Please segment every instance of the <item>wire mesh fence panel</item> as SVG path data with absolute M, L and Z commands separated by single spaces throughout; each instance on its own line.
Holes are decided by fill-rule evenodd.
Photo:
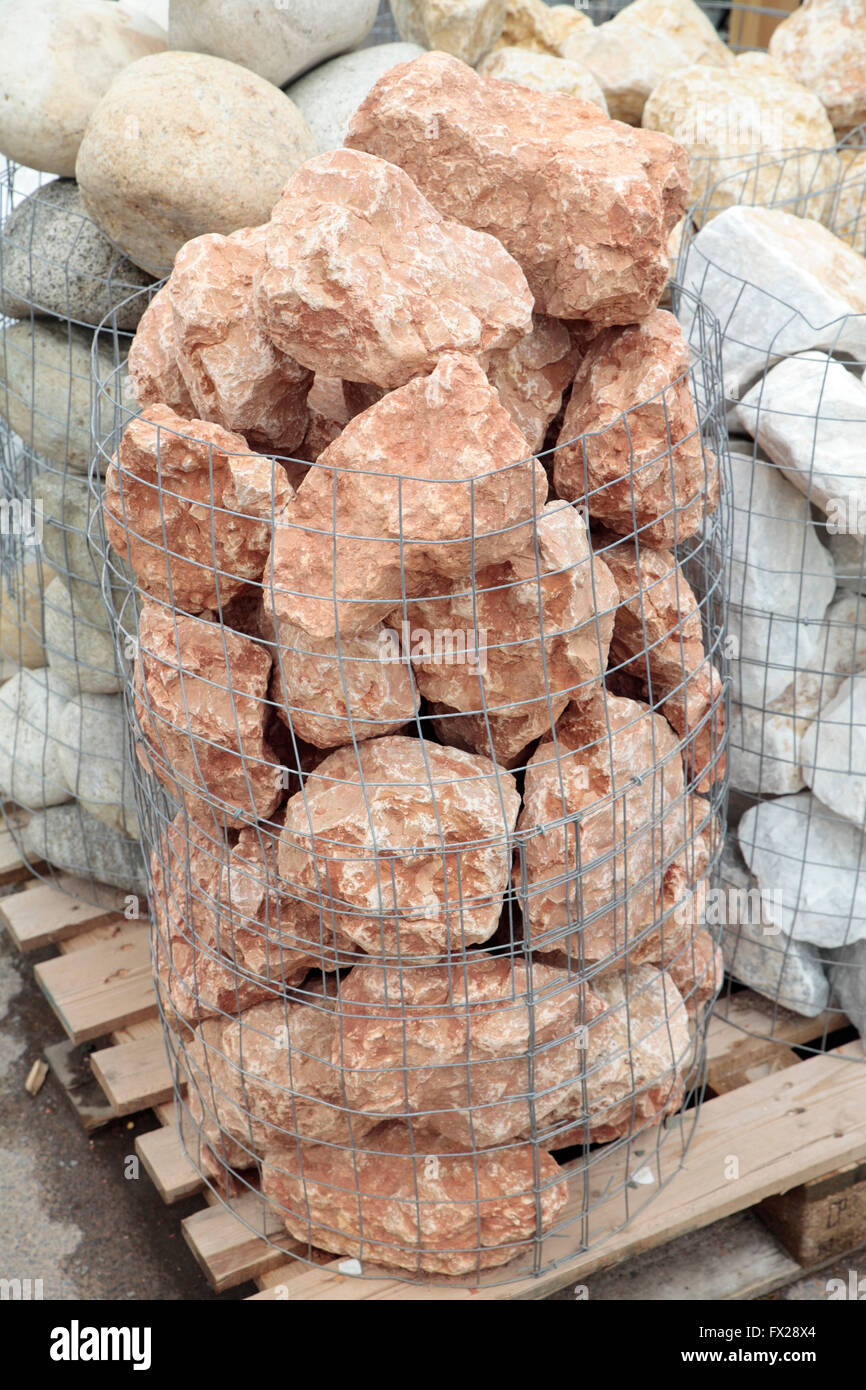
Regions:
M 629 1221 L 681 1164 L 698 1111 L 706 1014 L 721 981 L 720 955 L 701 913 L 721 853 L 724 792 L 723 512 L 717 507 L 726 454 L 717 327 L 696 301 L 688 342 L 660 310 L 648 326 L 599 330 L 538 318 L 522 353 L 445 354 L 391 387 L 296 371 L 246 328 L 243 364 L 230 324 L 209 336 L 198 288 L 213 274 L 222 237 L 189 245 L 143 320 L 128 362 L 97 377 L 94 540 L 103 546 L 135 752 L 134 784 L 148 858 L 154 967 L 186 1151 L 220 1198 L 251 1194 L 238 1217 L 301 1261 L 344 1256 L 346 1273 L 498 1283 L 551 1268 Z M 625 397 L 596 407 L 613 362 Z
M 861 1034 L 866 1030 L 866 917 L 864 757 L 866 642 L 863 481 L 863 444 L 866 437 L 866 265 L 863 234 L 866 170 L 861 157 L 845 164 L 839 182 L 763 204 L 768 186 L 789 189 L 788 157 L 781 156 L 775 181 L 770 165 L 761 169 L 759 205 L 751 206 L 746 192 L 759 190 L 758 180 L 736 175 L 733 206 L 723 185 L 709 191 L 681 251 L 681 281 L 717 315 L 722 326 L 726 402 L 732 457 L 730 548 L 727 555 L 732 694 L 729 758 L 732 810 L 723 875 L 732 889 L 723 943 L 729 976 L 762 992 L 772 1003 L 766 1035 L 775 1036 L 790 1011 L 819 1018 L 830 1005 L 844 1010 Z M 687 325 L 692 311 L 686 303 L 679 316 Z M 819 1046 L 827 1046 L 827 1022 Z
M 5 823 L 30 870 L 83 898 L 105 901 L 104 885 L 144 899 L 146 888 L 114 643 L 102 593 L 102 560 L 88 539 L 91 388 L 91 347 L 96 324 L 116 305 L 150 284 L 150 278 L 122 257 L 85 213 L 75 181 L 43 177 L 8 163 L 0 187 L 0 483 L 2 487 L 2 591 L 0 618 L 4 680 L 0 688 L 0 785 Z M 144 302 L 116 315 L 122 340 L 127 346 Z M 114 343 L 98 347 L 106 371 L 115 360 Z

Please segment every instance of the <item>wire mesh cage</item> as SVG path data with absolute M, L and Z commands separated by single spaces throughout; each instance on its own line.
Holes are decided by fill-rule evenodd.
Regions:
M 91 346 L 96 325 L 114 307 L 150 283 L 151 279 L 119 254 L 84 211 L 74 180 L 51 179 L 8 163 L 0 187 L 0 477 L 4 510 L 0 537 L 3 682 L 0 686 L 0 781 L 4 822 L 31 872 L 84 899 L 102 902 L 146 893 L 134 798 L 128 766 L 126 729 L 112 632 L 103 601 L 101 560 L 88 539 L 91 387 Z M 136 303 L 116 316 L 118 331 L 127 345 L 141 309 Z M 114 361 L 114 342 L 99 349 L 107 371 Z
M 731 521 L 727 579 L 732 683 L 730 742 L 731 817 L 723 876 L 730 889 L 723 944 L 729 976 L 764 995 L 770 1004 L 748 1027 L 770 1039 L 787 1032 L 793 1013 L 817 1020 L 812 1048 L 827 1049 L 845 1023 L 834 1010 L 843 1010 L 861 1034 L 866 1033 L 866 916 L 861 863 L 866 845 L 862 701 L 866 660 L 862 459 L 866 410 L 862 373 L 866 357 L 866 269 L 863 215 L 866 173 L 863 156 L 842 146 L 836 184 L 820 182 L 791 196 L 790 155 L 738 174 L 710 190 L 683 245 L 679 269 L 682 282 L 717 315 L 722 326 L 726 406 L 731 436 Z M 692 310 L 685 304 L 679 315 L 687 324 Z
M 245 359 L 246 386 L 238 393 L 237 337 L 223 322 L 215 342 L 203 328 L 188 277 L 207 283 L 222 237 L 190 242 L 146 315 L 128 361 L 98 382 L 94 424 L 104 484 L 100 521 L 108 587 L 124 592 L 112 609 L 136 751 L 135 788 L 149 864 L 154 967 L 186 1151 L 209 1185 L 255 1233 L 303 1262 L 343 1257 L 345 1273 L 497 1283 L 545 1271 L 600 1241 L 632 1217 L 681 1166 L 699 1108 L 706 1014 L 722 979 L 717 943 L 701 924 L 704 899 L 719 859 L 725 787 L 721 473 L 725 465 L 718 329 L 696 300 L 688 343 L 670 315 L 657 312 L 649 328 L 570 331 L 556 320 L 536 320 L 530 351 L 486 363 L 455 353 L 391 390 L 294 371 L 269 355 Z M 664 373 L 590 429 L 594 377 L 621 350 L 633 365 L 667 352 Z M 127 370 L 142 412 L 130 410 Z

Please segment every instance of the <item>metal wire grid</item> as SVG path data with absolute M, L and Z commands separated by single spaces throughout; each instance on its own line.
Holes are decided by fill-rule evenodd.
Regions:
M 764 37 L 756 22 L 762 20 L 784 20 L 790 11 L 777 5 L 758 5 L 741 3 L 737 0 L 694 0 L 697 5 L 707 16 L 735 52 L 749 51 L 762 46 L 751 41 L 756 37 Z M 602 24 L 627 7 L 631 0 L 588 0 L 576 7 L 587 12 L 595 24 Z
M 731 434 L 732 468 L 730 548 L 727 557 L 732 694 L 729 752 L 732 814 L 722 876 L 730 888 L 723 944 L 729 976 L 754 987 L 770 1001 L 766 1029 L 754 1023 L 756 1033 L 772 1039 L 794 1012 L 819 1017 L 828 1006 L 842 1008 L 861 1032 L 866 1025 L 866 909 L 864 899 L 863 711 L 857 706 L 866 666 L 866 581 L 858 459 L 866 428 L 866 408 L 857 408 L 866 353 L 866 315 L 844 311 L 859 275 L 861 305 L 866 284 L 866 262 L 834 260 L 830 275 L 822 266 L 818 229 L 809 261 L 795 255 L 825 285 L 827 312 L 819 312 L 821 290 L 795 273 L 777 294 L 766 267 L 749 258 L 751 280 L 731 247 L 736 232 L 709 219 L 718 202 L 763 206 L 821 223 L 863 256 L 866 161 L 843 143 L 836 184 L 819 179 L 791 197 L 790 163 L 803 167 L 803 153 L 761 161 L 710 189 L 683 244 L 677 276 L 719 316 L 724 340 L 726 407 Z M 839 1041 L 838 1023 L 830 1015 L 812 1052 Z
M 394 666 L 409 690 L 398 717 L 357 710 L 368 677 L 379 701 L 383 651 L 353 648 L 351 635 L 322 640 L 264 620 L 277 609 L 282 583 L 296 615 L 311 596 L 293 576 L 276 581 L 261 553 L 258 578 L 218 568 L 220 529 L 252 521 L 225 503 L 225 455 L 205 449 L 199 554 L 177 550 L 167 517 L 188 498 L 170 461 L 174 430 L 160 427 L 150 469 L 117 453 L 129 423 L 121 363 L 96 389 L 93 485 L 118 454 L 95 520 L 106 555 L 105 585 L 125 591 L 112 608 L 136 753 L 135 788 L 149 864 L 154 963 L 186 1151 L 219 1197 L 248 1196 L 236 1211 L 253 1232 L 313 1262 L 328 1250 L 359 1259 L 350 1272 L 501 1282 L 554 1266 L 628 1221 L 681 1163 L 698 1109 L 706 1010 L 719 982 L 714 942 L 699 930 L 701 898 L 718 862 L 723 799 L 722 512 L 672 553 L 646 547 L 638 518 L 629 539 L 594 535 L 595 551 L 545 560 L 540 473 L 532 474 L 524 570 L 513 574 L 501 559 L 479 574 L 481 545 L 512 547 L 513 524 L 479 535 L 485 488 L 528 473 L 524 459 L 463 485 L 444 484 L 470 521 L 461 580 L 427 576 L 425 602 L 442 601 L 489 671 L 515 644 L 506 631 L 480 632 L 479 607 L 522 589 L 539 629 L 518 632 L 526 657 L 540 667 L 538 688 L 516 706 L 543 707 L 544 718 L 506 768 L 447 744 L 449 724 L 420 692 L 420 666 L 401 643 Z M 717 329 L 697 303 L 691 333 L 696 421 L 685 442 L 674 433 L 665 392 L 652 402 L 664 420 L 663 472 L 674 474 L 677 448 L 700 440 L 699 491 L 666 514 L 674 532 L 725 466 Z M 597 600 L 607 557 L 632 546 L 634 628 L 599 691 L 615 599 L 557 618 L 544 595 L 581 575 Z M 391 634 L 413 628 L 411 477 L 350 476 L 353 497 L 396 486 L 400 583 L 384 604 Z M 643 607 L 653 586 L 686 599 L 691 585 L 700 656 L 687 661 L 678 602 L 666 621 Z M 582 631 L 599 669 L 550 680 L 555 638 Z M 479 672 L 473 701 L 459 712 L 496 748 L 498 706 Z M 571 810 L 562 775 L 569 758 L 597 759 L 600 785 Z M 518 787 L 547 780 L 560 810 L 517 823 Z M 570 698 L 594 705 L 598 729 L 565 746 L 560 711 Z M 286 479 L 276 458 L 255 514 L 275 550 L 281 527 L 269 525 Z M 106 541 L 106 510 L 121 527 L 120 549 L 151 589 L 137 624 L 139 594 Z M 197 570 L 212 575 L 215 601 L 207 611 L 183 611 L 179 592 Z M 326 463 L 291 461 L 292 476 L 325 477 L 335 509 L 340 481 Z M 630 450 L 638 412 L 611 425 L 624 434 L 632 497 L 642 469 Z M 333 590 L 326 605 L 347 628 L 362 594 Z M 644 747 L 612 757 L 615 707 L 624 741 L 643 725 Z M 678 673 L 657 679 L 656 647 L 679 660 Z M 348 539 L 336 510 L 325 522 L 332 547 Z M 683 737 L 657 715 L 682 701 Z M 644 591 L 638 568 L 645 556 L 663 557 Z M 316 660 L 326 666 L 310 700 L 303 684 Z M 583 526 L 573 507 L 557 503 L 559 518 Z M 647 705 L 613 702 L 617 685 Z M 455 593 L 468 601 L 469 616 L 453 617 Z M 551 854 L 547 868 L 532 858 L 539 843 Z M 157 510 L 142 535 L 146 495 Z M 538 455 L 555 469 L 555 448 Z
M 107 902 L 106 886 L 143 898 L 146 888 L 134 799 L 125 751 L 125 726 L 111 630 L 105 614 L 100 562 L 88 539 L 91 381 L 90 352 L 95 325 L 114 306 L 150 280 L 116 252 L 83 211 L 73 180 L 53 180 L 7 163 L 0 188 L 0 459 L 3 510 L 1 544 L 4 678 L 0 693 L 3 746 L 0 758 L 4 820 L 31 872 L 86 900 Z M 127 343 L 141 305 L 119 315 Z

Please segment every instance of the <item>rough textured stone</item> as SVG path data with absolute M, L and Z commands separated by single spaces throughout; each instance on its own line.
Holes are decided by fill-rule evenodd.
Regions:
M 102 573 L 102 561 L 98 546 L 91 543 L 88 536 L 88 526 L 93 503 L 88 480 L 48 465 L 34 467 L 32 486 L 34 498 L 42 504 L 42 551 L 56 571 L 92 583 L 98 583 Z
M 267 818 L 281 801 L 282 769 L 273 756 L 264 731 L 269 708 L 266 701 L 272 659 L 262 645 L 221 628 L 219 624 L 176 613 L 149 602 L 144 604 L 139 621 L 139 647 L 135 677 L 137 718 L 148 745 L 146 760 L 159 780 L 181 800 L 198 795 L 214 800 L 214 813 L 229 822 Z
M 866 423 L 866 389 L 859 376 L 826 354 L 814 352 L 793 357 L 779 363 L 744 397 L 737 410 L 738 420 L 807 499 L 852 532 L 866 537 L 866 457 L 862 448 Z
M 866 121 L 866 0 L 806 0 L 801 6 L 775 29 L 769 44 L 770 53 L 823 103 L 837 133 L 841 134 Z
M 422 54 L 424 49 L 416 43 L 385 43 L 345 54 L 319 66 L 291 85 L 286 93 L 299 109 L 311 131 L 320 153 L 342 147 L 352 115 L 378 79 L 394 65 L 411 61 Z
M 537 92 L 477 75 L 444 54 L 430 54 L 389 72 L 377 83 L 353 119 L 347 143 L 401 165 L 440 212 L 498 237 L 523 268 L 540 313 L 607 324 L 630 323 L 654 309 L 667 279 L 666 238 L 686 209 L 689 180 L 684 152 L 665 136 L 628 130 L 604 117 L 595 106 L 564 95 Z
M 477 355 L 498 347 L 510 348 L 531 329 L 532 297 L 518 265 L 494 239 L 442 217 L 396 166 L 352 150 L 339 150 L 312 160 L 288 180 L 265 235 L 266 264 L 257 281 L 262 325 L 278 347 L 317 372 L 393 388 L 433 368 L 441 354 L 456 350 Z
M 488 356 L 487 378 L 498 392 L 501 401 L 524 436 L 529 451 L 537 454 L 543 447 L 548 429 L 560 410 L 564 392 L 573 380 L 577 364 L 568 329 L 559 321 L 536 315 L 531 332 L 510 350 L 496 350 Z
M 122 697 L 117 695 L 87 693 L 65 705 L 61 713 L 56 731 L 58 765 L 61 777 L 71 792 L 88 813 L 111 828 L 132 839 L 138 839 L 140 835 L 132 772 L 127 754 L 127 726 Z
M 473 585 L 459 579 L 448 594 L 407 605 L 406 616 L 409 649 L 421 694 L 434 705 L 477 718 L 442 722 L 437 726 L 448 743 L 453 732 L 464 735 L 473 750 L 495 758 L 503 766 L 515 765 L 528 744 L 541 735 L 548 736 L 576 690 L 600 679 L 605 670 L 618 597 L 617 587 L 603 559 L 591 558 L 584 520 L 571 506 L 556 501 L 544 507 L 529 543 L 506 562 L 477 571 Z M 448 633 L 453 647 L 437 649 L 414 635 Z M 390 620 L 399 630 L 404 622 L 402 612 Z
M 201 611 L 240 593 L 248 581 L 260 581 L 269 555 L 273 513 L 284 508 L 294 493 L 280 465 L 248 450 L 244 437 L 197 419 L 183 419 L 165 405 L 149 407 L 126 427 L 115 462 L 107 470 L 104 503 L 106 530 L 113 549 L 131 566 L 140 587 L 147 593 L 187 611 Z
M 280 88 L 306 70 L 362 43 L 372 29 L 377 11 L 377 0 L 294 0 L 290 3 L 270 3 L 251 8 L 244 0 L 171 0 L 169 47 L 215 55 L 252 70 Z
M 866 995 L 866 945 L 861 941 L 828 953 L 827 970 L 834 1004 L 843 1010 L 860 1035 L 861 1044 L 866 1052 Z
M 91 354 L 93 333 L 82 327 L 39 320 L 16 323 L 3 329 L 0 344 L 0 413 L 29 450 L 73 472 L 86 475 L 89 467 L 91 450 Z M 97 361 L 101 381 L 105 382 L 106 403 L 120 394 L 110 379 L 116 367 L 113 352 L 99 345 Z
M 262 1172 L 263 1190 L 277 1206 L 290 1233 L 304 1242 L 375 1265 L 407 1269 L 415 1273 L 466 1274 L 508 1263 L 536 1237 L 539 1208 L 542 1231 L 550 1228 L 567 1200 L 568 1187 L 552 1157 L 529 1144 L 501 1151 L 469 1153 L 434 1133 L 392 1122 L 376 1127 L 353 1149 L 287 1143 L 269 1150 Z
M 726 396 L 735 402 L 775 360 L 812 347 L 848 353 L 857 360 L 866 361 L 866 262 L 824 226 L 811 219 L 796 217 L 775 207 L 730 207 L 702 228 L 690 246 L 682 268 L 682 281 L 719 320 L 724 338 L 724 369 Z M 684 302 L 680 317 L 688 337 L 692 310 Z
M 837 190 L 831 216 L 828 220 L 833 232 L 861 255 L 866 255 L 866 207 L 863 202 L 866 191 L 866 150 L 855 148 L 842 148 L 838 151 L 841 168 L 840 184 Z
M 804 87 L 790 79 L 764 71 L 743 70 L 738 63 L 730 67 L 708 67 L 704 63 L 679 69 L 660 81 L 645 104 L 642 120 L 645 129 L 662 132 L 678 142 L 688 153 L 692 174 L 696 221 L 705 222 L 729 206 L 741 203 L 777 203 L 826 189 L 826 198 L 810 198 L 810 212 L 819 217 L 831 206 L 833 183 L 840 173 L 832 127 L 821 102 Z M 783 160 L 779 151 L 793 149 L 815 152 Z
M 158 276 L 167 274 L 180 247 L 191 238 L 209 232 L 225 234 L 266 221 L 289 174 L 316 152 L 313 138 L 301 114 L 283 93 L 256 74 L 218 58 L 177 50 L 145 58 L 125 69 L 95 107 L 79 150 L 75 171 L 87 209 L 115 244 L 136 264 Z
M 314 376 L 275 346 L 259 325 L 253 281 L 264 265 L 264 228 L 246 228 L 225 237 L 213 233 L 193 239 L 179 250 L 168 286 L 173 316 L 176 362 L 193 402 L 195 416 L 243 435 L 253 447 L 288 455 L 302 443 L 308 423 L 306 400 Z
M 585 503 L 590 515 L 621 535 L 639 530 L 642 543 L 663 546 L 679 543 L 698 532 L 705 515 L 718 505 L 719 476 L 713 454 L 704 451 L 692 393 L 689 347 L 674 317 L 665 310 L 656 310 L 640 323 L 627 328 L 611 328 L 594 336 L 577 370 L 554 458 L 554 484 L 559 496 Z
M 866 696 L 866 675 L 861 673 L 845 680 L 836 694 L 824 704 L 817 718 L 803 734 L 799 750 L 804 780 L 822 803 L 863 830 L 866 825 Z
M 496 47 L 513 46 L 544 54 L 561 55 L 568 40 L 574 35 L 593 26 L 591 19 L 572 4 L 562 4 L 550 6 L 543 0 L 508 0 L 505 24 Z
M 604 93 L 593 73 L 582 63 L 559 57 L 532 51 L 522 47 L 504 47 L 492 52 L 479 64 L 478 71 L 482 76 L 515 83 L 538 91 L 563 93 L 584 101 L 592 102 L 607 113 L 608 108 Z
M 279 852 L 279 872 L 293 896 L 322 912 L 324 919 L 370 954 L 435 957 L 489 939 L 496 929 L 509 872 L 510 837 L 520 805 L 513 778 L 486 759 L 417 739 L 389 736 L 331 753 L 306 781 L 302 792 L 289 800 Z
M 787 481 L 778 467 L 734 448 L 731 457 L 731 521 L 728 548 L 728 629 L 735 642 L 731 665 L 734 701 L 742 706 L 761 710 L 785 694 L 796 668 L 809 669 L 817 652 L 822 620 L 835 592 L 833 565 L 829 552 L 820 544 L 808 501 Z
M 404 41 L 419 45 L 425 49 L 435 49 L 449 54 L 469 65 L 475 64 L 493 45 L 501 35 L 505 23 L 507 0 L 388 0 L 399 34 Z
M 628 948 L 632 959 L 651 959 L 658 944 L 657 924 L 666 875 L 692 833 L 677 740 L 666 720 L 639 702 L 592 690 L 571 704 L 556 726 L 555 738 L 541 743 L 529 761 L 518 831 L 525 839 L 514 869 L 514 887 L 523 907 L 526 931 L 536 949 L 546 953 L 569 951 L 574 961 L 601 961 Z
M 70 793 L 59 769 L 58 731 L 63 710 L 72 693 L 60 678 L 47 668 L 22 670 L 0 686 L 0 790 L 3 796 L 23 806 L 36 809 L 68 801 Z
M 47 658 L 44 645 L 43 601 L 43 588 L 51 579 L 53 572 L 43 561 L 36 559 L 21 566 L 14 575 L 0 577 L 0 656 L 15 667 L 40 668 L 46 666 Z
M 72 177 L 79 145 L 94 107 L 121 70 L 139 58 L 165 49 L 166 34 L 130 6 L 99 0 L 6 0 L 0 20 L 0 152 L 20 165 Z
M 728 837 L 721 865 L 721 888 L 726 906 L 726 919 L 722 939 L 725 967 L 733 977 L 783 1007 L 809 1017 L 817 1016 L 827 1007 L 829 999 L 828 979 L 818 950 L 807 942 L 798 941 L 779 930 L 777 925 L 764 923 L 759 886 L 745 863 L 733 838 Z
M 346 1097 L 353 1109 L 423 1123 L 465 1148 L 497 1146 L 536 1132 L 543 1147 L 562 1147 L 555 1131 L 563 1126 L 587 1125 L 591 1143 L 595 1127 L 607 1128 L 624 1099 L 636 1091 L 638 1114 L 650 1088 L 659 1091 L 675 1074 L 689 1048 L 689 1031 L 681 997 L 668 979 L 646 966 L 638 967 L 626 993 L 622 981 L 603 979 L 590 985 L 565 969 L 536 962 L 530 976 L 525 963 L 475 953 L 466 965 L 440 965 L 404 973 L 357 966 L 341 989 L 342 1022 L 334 1041 L 333 1061 L 343 1065 Z M 623 1047 L 630 1022 L 634 1075 L 630 1075 Z M 614 1019 L 602 1017 L 612 1007 Z
M 645 104 L 653 91 L 666 77 L 696 63 L 708 67 L 725 68 L 734 63 L 734 56 L 722 41 L 711 20 L 692 0 L 633 0 L 610 19 L 596 28 L 579 28 L 562 51 L 590 69 L 603 89 L 612 118 L 634 125 L 640 125 Z
M 45 184 L 19 204 L 6 219 L 0 235 L 0 312 L 19 319 L 49 314 L 96 326 L 115 308 L 117 328 L 134 332 L 145 305 L 145 297 L 139 294 L 131 305 L 118 307 L 150 282 L 150 277 L 121 255 L 87 214 L 76 183 L 64 179 Z
M 849 820 L 836 814 L 807 792 L 762 802 L 747 811 L 739 821 L 738 836 L 742 854 L 761 887 L 770 894 L 781 893 L 778 909 L 771 895 L 768 905 L 769 917 L 795 940 L 834 948 L 866 938 L 866 838 Z
M 618 666 L 639 680 L 642 698 L 650 701 L 662 713 L 686 745 L 683 752 L 687 783 L 699 792 L 707 792 L 714 781 L 725 774 L 725 754 L 719 752 L 725 725 L 722 681 L 704 649 L 701 612 L 694 594 L 673 553 L 643 545 L 631 537 L 612 545 L 609 534 L 595 537 L 599 561 L 608 567 L 620 594 L 610 649 L 610 667 Z
M 93 817 L 79 804 L 51 806 L 33 815 L 20 833 L 23 850 L 34 860 L 44 860 L 63 871 L 88 880 L 92 879 L 136 894 L 145 901 L 147 893 L 147 880 L 139 842 L 110 829 L 103 821 Z
M 324 451 L 337 439 L 353 413 L 346 402 L 343 379 L 326 377 L 316 374 L 307 401 L 309 416 L 308 428 L 299 450 L 300 458 L 311 463 L 316 462 Z M 299 468 L 296 463 L 297 473 L 292 477 L 293 485 L 297 488 L 308 470 Z
M 44 621 L 45 645 L 49 667 L 73 691 L 108 694 L 116 693 L 122 688 L 116 666 L 114 642 L 101 593 L 95 585 L 78 584 L 56 576 L 46 588 L 44 596 Z
M 130 387 L 140 408 L 159 404 L 167 406 L 186 418 L 195 417 L 195 407 L 177 362 L 177 343 L 170 295 L 167 284 L 152 299 L 143 314 L 129 351 L 128 368 Z
M 504 560 L 527 542 L 529 521 L 546 501 L 547 483 L 542 466 L 527 456 L 527 444 L 474 359 L 449 353 L 429 377 L 416 378 L 352 420 L 303 481 L 293 501 L 276 520 L 271 563 L 264 588 L 265 604 L 278 623 L 299 626 L 314 637 L 346 636 L 369 629 L 408 598 L 438 591 L 443 580 L 465 577 L 475 568 Z

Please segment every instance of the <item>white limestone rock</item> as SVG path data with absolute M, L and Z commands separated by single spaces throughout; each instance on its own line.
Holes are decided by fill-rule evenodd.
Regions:
M 31 857 L 45 860 L 64 871 L 86 879 L 91 878 L 146 898 L 147 880 L 141 848 L 138 842 L 110 829 L 107 825 L 93 817 L 80 805 L 69 804 L 60 806 L 52 806 L 32 816 L 21 833 L 22 845 Z
M 49 668 L 73 691 L 109 694 L 119 692 L 121 685 L 115 663 L 114 644 L 101 594 L 98 588 L 56 576 L 46 588 L 44 600 L 44 621 L 45 643 Z
M 861 1037 L 861 1045 L 866 1053 L 866 941 L 860 941 L 826 953 L 825 958 L 827 974 L 830 983 L 832 1003 L 844 1011 Z
M 419 44 L 424 48 L 443 51 L 473 66 L 492 48 L 503 32 L 507 9 L 507 0 L 388 0 L 400 36 L 404 41 Z
M 48 668 L 33 669 L 24 669 L 0 686 L 0 795 L 26 807 L 36 809 L 60 804 L 70 799 L 70 792 L 60 772 L 58 730 L 63 711 L 72 691 Z
M 134 792 L 133 778 L 127 752 L 127 728 L 122 696 L 86 693 L 67 703 L 61 713 L 56 730 L 59 771 L 70 792 L 88 813 L 112 829 L 134 839 L 140 835 Z
M 826 805 L 862 830 L 866 825 L 866 675 L 860 673 L 844 681 L 838 692 L 821 710 L 820 714 L 803 735 L 800 744 L 800 756 L 805 780 L 815 795 Z
M 370 90 L 384 73 L 400 63 L 410 62 L 425 51 L 420 45 L 411 43 L 392 43 L 377 45 L 340 56 L 318 67 L 290 85 L 285 92 L 300 111 L 311 131 L 319 154 L 342 147 L 351 118 Z
M 483 59 L 477 70 L 483 76 L 511 82 L 540 91 L 565 93 L 581 100 L 593 102 L 607 113 L 608 108 L 603 90 L 593 73 L 583 63 L 518 47 L 500 47 Z

